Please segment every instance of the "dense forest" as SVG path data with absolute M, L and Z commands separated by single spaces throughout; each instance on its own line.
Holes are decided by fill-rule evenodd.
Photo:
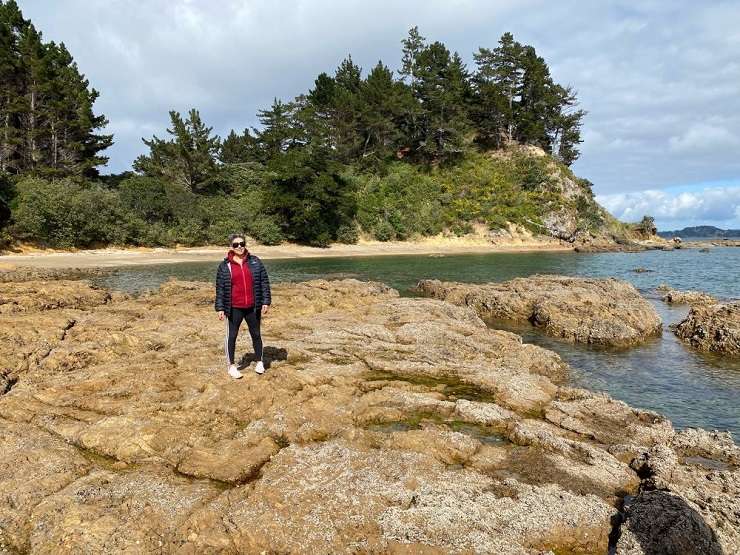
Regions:
M 443 232 L 465 234 L 475 222 L 497 228 L 511 222 L 540 231 L 545 216 L 571 203 L 582 230 L 597 228 L 604 219 L 586 181 L 575 178 L 567 168 L 579 156 L 580 128 L 585 112 L 579 109 L 575 91 L 554 81 L 548 67 L 532 46 L 521 44 L 508 32 L 491 48 L 481 48 L 473 55 L 474 67 L 468 68 L 459 54 L 422 36 L 415 26 L 403 40 L 397 73 L 380 61 L 366 73 L 348 55 L 333 72 L 319 74 L 307 92 L 287 101 L 278 99 L 257 114 L 259 126 L 217 137 L 195 108 L 184 114 L 171 110 L 167 134 L 143 139 L 148 151 L 135 160 L 132 170 L 118 175 L 98 175 L 107 159 L 101 154 L 114 140 L 101 132 L 108 121 L 92 109 L 99 92 L 92 88 L 63 44 L 46 42 L 13 1 L 0 1 L 0 231 L 5 242 L 20 241 L 63 247 L 120 244 L 156 245 L 220 243 L 231 231 L 242 230 L 266 244 L 287 240 L 322 246 L 334 241 L 356 242 L 361 234 L 381 240 L 401 239 Z M 551 183 L 560 177 L 575 180 L 580 188 L 577 198 L 565 199 Z M 548 156 L 529 155 L 523 145 L 541 148 Z

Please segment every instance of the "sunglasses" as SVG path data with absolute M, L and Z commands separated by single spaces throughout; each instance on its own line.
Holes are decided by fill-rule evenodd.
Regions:
M 232 247 L 234 248 L 245 247 L 246 245 L 246 243 L 242 241 L 243 242 L 236 242 L 232 243 Z

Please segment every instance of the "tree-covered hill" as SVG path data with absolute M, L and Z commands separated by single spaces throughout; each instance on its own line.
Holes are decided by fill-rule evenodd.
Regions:
M 228 233 L 241 229 L 264 243 L 291 241 L 322 246 L 335 241 L 354 242 L 361 236 L 382 240 L 405 239 L 443 232 L 465 234 L 477 223 L 494 229 L 512 223 L 566 240 L 613 233 L 618 225 L 594 200 L 589 182 L 575 177 L 568 167 L 577 157 L 582 117 L 573 89 L 554 82 L 548 67 L 532 46 L 520 44 L 507 32 L 493 48 L 479 48 L 473 69 L 441 42 L 430 42 L 414 27 L 402 42 L 400 68 L 397 74 L 381 61 L 365 72 L 348 56 L 332 73 L 320 73 L 306 92 L 291 100 L 277 100 L 257 114 L 260 126 L 217 137 L 195 108 L 186 114 L 170 111 L 171 124 L 164 135 L 143 139 L 147 149 L 123 175 L 97 176 L 97 168 L 107 160 L 100 154 L 113 140 L 97 132 L 107 121 L 91 109 L 98 93 L 89 86 L 64 46 L 45 42 L 13 1 L 0 2 L 1 71 L 0 120 L 5 126 L 0 134 L 0 222 L 6 242 L 18 240 L 53 246 L 80 247 L 102 244 L 155 245 L 221 243 Z

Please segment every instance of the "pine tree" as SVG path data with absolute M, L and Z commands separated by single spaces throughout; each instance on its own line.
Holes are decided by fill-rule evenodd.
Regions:
M 500 117 L 509 141 L 514 138 L 516 104 L 521 95 L 522 83 L 524 71 L 521 60 L 522 54 L 522 45 L 515 41 L 512 34 L 507 32 L 503 34 L 499 41 L 499 46 L 493 50 L 481 48 L 474 56 L 478 69 L 475 77 L 480 93 L 485 96 L 480 100 L 491 109 L 497 106 L 502 110 Z M 505 104 L 495 97 L 502 95 L 505 100 Z
M 325 150 L 309 148 L 291 148 L 281 155 L 271 159 L 267 166 L 273 177 L 268 198 L 268 210 L 278 215 L 281 221 L 285 222 L 285 232 L 287 237 L 295 241 L 324 247 L 337 238 L 337 232 L 342 225 L 351 223 L 356 210 L 356 200 L 354 191 L 349 183 L 341 177 L 337 163 L 328 158 Z
M 416 78 L 417 60 L 419 55 L 426 45 L 426 39 L 420 34 L 417 25 L 409 30 L 407 38 L 402 40 L 402 54 L 402 66 L 399 74 L 405 78 L 408 78 L 412 86 L 416 83 Z
M 6 3 L 0 2 L 0 171 L 15 173 L 21 170 L 22 134 L 20 126 L 20 120 L 22 108 L 23 83 L 18 46 L 18 39 L 23 29 L 29 25 L 28 21 L 23 20 L 22 15 L 16 3 L 12 1 Z
M 46 75 L 43 57 L 43 46 L 41 42 L 41 36 L 33 26 L 27 26 L 22 32 L 19 41 L 20 62 L 25 71 L 23 77 L 23 106 L 21 114 L 21 124 L 23 131 L 23 169 L 35 170 L 41 160 L 40 145 L 42 132 L 40 126 L 40 102 L 41 88 Z
M 195 193 L 211 192 L 213 185 L 211 178 L 215 175 L 217 158 L 220 148 L 220 139 L 216 136 L 211 136 L 212 128 L 205 125 L 196 109 L 190 109 L 187 119 L 183 120 L 179 112 L 170 110 L 171 127 L 166 130 L 173 137 L 168 141 L 153 136 L 151 140 L 141 139 L 150 149 L 150 154 L 138 156 L 133 165 L 135 170 L 147 176 L 161 178 L 180 184 Z
M 95 116 L 92 106 L 99 95 L 79 71 L 71 55 L 63 44 L 44 43 L 41 35 L 29 21 L 24 20 L 16 2 L 12 1 L 0 2 L 0 117 L 0 170 L 16 173 L 29 172 L 67 176 L 97 176 L 97 166 L 107 163 L 107 158 L 99 154 L 112 144 L 112 136 L 97 133 L 107 122 L 104 116 Z
M 311 143 L 332 149 L 336 148 L 337 141 L 336 136 L 336 104 L 338 89 L 335 79 L 322 72 L 315 81 L 315 86 L 306 97 L 306 101 L 296 115 L 306 130 Z
M 465 135 L 469 128 L 469 119 L 467 113 L 467 101 L 469 93 L 468 73 L 458 53 L 451 55 L 448 49 L 440 42 L 434 42 L 419 52 L 415 63 L 416 80 L 413 86 L 414 95 L 421 105 L 421 124 L 417 130 L 419 134 L 415 139 L 417 151 L 432 159 L 442 159 L 461 154 L 463 150 Z
M 292 147 L 302 143 L 303 134 L 295 122 L 296 103 L 284 103 L 276 97 L 270 109 L 258 111 L 258 118 L 262 127 L 257 136 L 265 160 L 269 160 L 280 155 Z
M 315 81 L 315 86 L 313 90 L 309 91 L 308 98 L 318 112 L 326 114 L 327 119 L 329 117 L 334 105 L 337 86 L 337 81 L 324 72 L 319 75 Z
M 509 116 L 511 108 L 503 91 L 499 85 L 493 82 L 481 79 L 476 75 L 473 80 L 474 86 L 473 98 L 471 99 L 470 116 L 477 133 L 475 141 L 486 148 L 501 148 L 509 138 L 509 131 L 512 120 Z
M 44 134 L 47 138 L 45 144 L 43 165 L 53 173 L 61 175 L 78 175 L 93 176 L 97 175 L 96 167 L 107 163 L 108 157 L 99 156 L 99 152 L 109 147 L 112 143 L 112 136 L 95 134 L 94 130 L 104 127 L 108 122 L 104 116 L 96 116 L 91 109 L 99 94 L 95 89 L 90 89 L 89 83 L 79 71 L 71 55 L 63 44 L 57 46 L 52 42 L 47 46 L 48 50 L 45 56 L 47 70 L 52 79 L 47 81 L 42 89 L 44 104 Z
M 543 58 L 539 57 L 532 46 L 524 46 L 517 42 L 510 33 L 505 33 L 494 50 L 481 48 L 474 56 L 478 68 L 473 78 L 474 92 L 470 113 L 478 134 L 477 141 L 486 146 L 500 147 L 506 141 L 516 140 L 521 143 L 537 145 L 569 164 L 577 158 L 581 121 L 586 112 L 574 109 L 577 104 L 576 94 L 568 87 L 563 87 L 553 81 L 548 67 Z
M 553 155 L 566 165 L 571 165 L 578 157 L 580 153 L 577 147 L 582 141 L 580 131 L 582 120 L 586 114 L 585 110 L 576 109 L 578 103 L 576 94 L 571 87 L 563 87 L 558 85 L 556 91 L 558 95 L 557 106 L 557 113 L 553 119 L 549 132 L 552 136 Z
M 534 48 L 530 46 L 525 46 L 523 51 L 522 58 L 523 73 L 521 91 L 521 98 L 517 113 L 517 122 L 516 137 L 520 142 L 539 146 L 549 151 L 551 146 L 550 138 L 547 134 L 548 117 L 552 115 L 552 103 L 555 99 L 552 88 L 553 84 L 547 66 L 542 58 L 537 55 Z
M 349 55 L 336 70 L 334 79 L 337 85 L 334 100 L 334 110 L 333 117 L 335 156 L 337 160 L 347 163 L 356 158 L 361 147 L 362 139 L 358 130 L 357 112 L 358 108 L 358 95 L 361 85 L 361 68 L 354 63 Z
M 348 57 L 344 59 L 336 70 L 334 79 L 337 85 L 342 88 L 351 93 L 358 93 L 360 86 L 362 69 L 353 62 L 350 54 Z
M 232 164 L 254 162 L 259 162 L 263 161 L 259 148 L 259 144 L 258 140 L 249 129 L 245 129 L 241 135 L 232 130 L 227 137 L 222 143 L 219 159 L 223 164 Z
M 408 89 L 403 83 L 394 81 L 392 72 L 383 63 L 379 61 L 362 84 L 358 97 L 358 127 L 362 144 L 360 156 L 364 158 L 372 156 L 380 160 L 395 153 L 405 140 L 399 125 L 407 107 L 414 102 Z

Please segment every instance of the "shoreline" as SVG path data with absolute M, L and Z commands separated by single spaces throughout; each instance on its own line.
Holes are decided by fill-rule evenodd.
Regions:
M 439 255 L 535 252 L 574 252 L 573 246 L 560 241 L 521 241 L 497 244 L 480 241 L 450 238 L 443 240 L 438 239 L 414 242 L 394 241 L 390 242 L 362 241 L 357 244 L 334 244 L 327 248 L 311 247 L 289 243 L 273 246 L 250 244 L 250 251 L 264 260 L 277 259 L 407 255 Z M 154 248 L 110 248 L 75 251 L 64 251 L 33 249 L 17 254 L 0 254 L 0 270 L 11 270 L 18 267 L 51 268 L 106 268 L 124 266 L 218 261 L 225 255 L 226 247 L 218 246 Z

